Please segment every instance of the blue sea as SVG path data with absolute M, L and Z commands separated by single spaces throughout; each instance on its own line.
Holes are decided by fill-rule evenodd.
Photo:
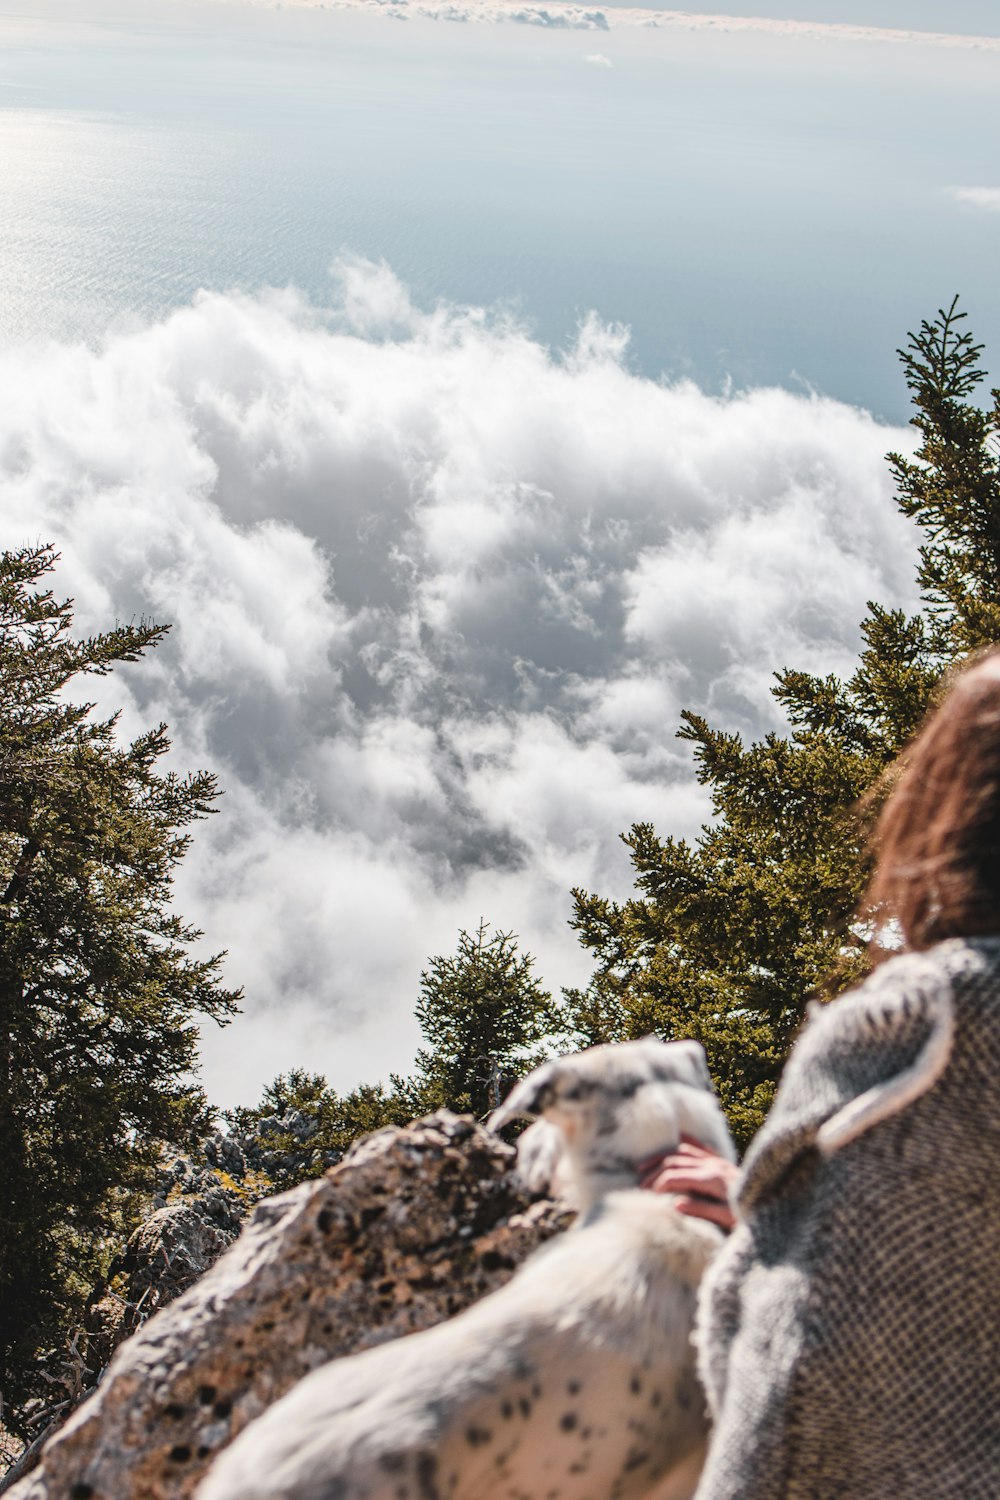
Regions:
M 959 291 L 980 337 L 1000 346 L 998 284 L 999 202 L 1000 53 L 924 46 L 614 28 L 600 33 L 409 20 L 345 11 L 166 0 L 125 6 L 80 0 L 24 5 L 0 8 L 0 339 L 100 340 L 108 329 L 157 318 L 206 289 L 298 285 L 321 305 L 329 294 L 329 263 L 343 251 L 387 261 L 424 307 L 440 301 L 507 305 L 543 340 L 563 346 L 586 311 L 631 326 L 633 367 L 647 375 L 689 376 L 710 390 L 770 383 L 824 391 L 896 420 L 906 412 L 894 351 L 907 329 Z M 834 7 L 836 19 L 899 24 L 901 6 L 884 3 Z M 970 2 L 948 9 L 949 29 L 981 32 L 986 8 Z M 769 14 L 830 20 L 830 5 L 786 2 L 769 5 Z M 941 26 L 942 6 L 906 6 L 906 25 Z M 955 192 L 987 189 L 977 202 Z

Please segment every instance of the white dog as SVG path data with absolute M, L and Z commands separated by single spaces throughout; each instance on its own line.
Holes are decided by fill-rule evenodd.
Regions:
M 517 1085 L 493 1120 L 499 1125 L 520 1114 L 539 1115 L 560 1131 L 581 1217 L 577 1226 L 536 1252 L 507 1285 L 445 1324 L 331 1363 L 308 1376 L 243 1432 L 218 1460 L 197 1493 L 197 1500 L 640 1500 L 686 1500 L 696 1487 L 707 1431 L 703 1397 L 697 1383 L 690 1340 L 697 1285 L 722 1236 L 713 1225 L 677 1214 L 670 1199 L 636 1190 L 635 1162 L 678 1145 L 682 1131 L 733 1159 L 733 1148 L 698 1044 L 647 1040 L 599 1048 L 546 1063 Z

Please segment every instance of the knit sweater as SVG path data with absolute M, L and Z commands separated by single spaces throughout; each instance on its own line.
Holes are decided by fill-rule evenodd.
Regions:
M 696 1500 L 996 1500 L 1000 1495 L 1000 939 L 946 941 L 928 952 L 887 960 L 858 990 L 814 1012 L 787 1065 L 773 1109 L 748 1153 L 737 1201 L 738 1225 L 704 1282 L 698 1330 L 699 1362 L 716 1428 Z

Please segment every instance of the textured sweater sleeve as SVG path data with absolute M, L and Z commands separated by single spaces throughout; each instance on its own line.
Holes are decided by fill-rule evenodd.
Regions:
M 745 1217 L 774 1190 L 797 1159 L 812 1148 L 828 1156 L 931 1088 L 948 1064 L 953 1034 L 952 983 L 940 965 L 919 954 L 900 957 L 875 971 L 859 989 L 825 1007 L 814 1007 L 811 1019 L 789 1059 L 772 1111 L 748 1152 L 737 1200 L 738 1211 Z
M 753 1244 L 745 1225 L 737 1224 L 725 1246 L 715 1258 L 701 1284 L 694 1338 L 697 1351 L 699 1376 L 707 1398 L 710 1415 L 715 1422 L 723 1406 L 730 1350 L 739 1328 L 742 1283 L 752 1260 Z
M 853 1173 L 877 1146 L 875 1130 L 932 1089 L 947 1068 L 953 1047 L 956 969 L 976 959 L 943 944 L 933 955 L 905 955 L 885 963 L 858 990 L 814 1011 L 789 1060 L 772 1111 L 747 1154 L 736 1201 L 738 1226 L 710 1269 L 702 1286 L 696 1334 L 699 1368 L 716 1428 L 697 1500 L 785 1500 L 808 1492 L 790 1488 L 798 1438 L 789 1412 L 814 1352 L 818 1329 L 828 1315 L 825 1258 L 832 1253 L 831 1216 L 842 1226 L 854 1225 Z M 854 1495 L 849 1486 L 823 1495 Z M 890 1179 L 876 1171 L 879 1185 Z

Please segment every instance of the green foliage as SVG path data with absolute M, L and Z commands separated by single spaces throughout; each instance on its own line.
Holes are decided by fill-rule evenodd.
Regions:
M 790 670 L 777 673 L 774 693 L 792 729 L 749 745 L 687 712 L 678 735 L 692 743 L 699 780 L 711 789 L 713 819 L 695 843 L 657 836 L 650 824 L 636 824 L 624 838 L 634 862 L 636 895 L 621 905 L 577 889 L 573 924 L 598 963 L 589 987 L 567 995 L 578 1037 L 587 1042 L 629 1038 L 651 1031 L 702 1041 L 737 1138 L 746 1143 L 762 1122 L 810 993 L 838 991 L 859 979 L 867 966 L 864 936 L 852 919 L 866 880 L 866 820 L 856 812 L 862 797 L 871 816 L 886 769 L 919 725 L 949 664 L 1000 638 L 1000 392 L 987 412 L 969 400 L 982 378 L 980 354 L 953 303 L 911 338 L 901 355 L 922 443 L 914 460 L 889 454 L 901 509 L 922 528 L 919 577 L 926 610 L 914 619 L 872 603 L 861 628 L 864 644 L 856 672 L 846 681 Z
M 473 935 L 461 930 L 455 956 L 434 956 L 421 977 L 421 990 L 416 1011 L 428 1048 L 419 1051 L 414 1077 L 390 1075 L 389 1086 L 362 1084 L 347 1095 L 339 1095 L 321 1075 L 295 1068 L 266 1087 L 258 1106 L 237 1108 L 226 1115 L 232 1137 L 245 1159 L 259 1166 L 277 1191 L 286 1189 L 338 1162 L 353 1142 L 376 1129 L 407 1124 L 416 1117 L 444 1107 L 481 1116 L 496 1106 L 519 1075 L 542 1059 L 537 1046 L 562 1028 L 562 1015 L 533 976 L 534 959 L 518 952 L 516 936 L 480 924 Z
M 417 1052 L 416 1097 L 425 1112 L 442 1106 L 483 1117 L 503 1099 L 515 1079 L 540 1061 L 539 1045 L 564 1028 L 563 1015 L 533 975 L 534 958 L 518 952 L 516 935 L 498 930 L 490 933 L 488 924 L 481 920 L 474 934 L 461 930 L 455 956 L 436 955 L 422 974 L 416 1015 L 428 1047 Z
M 31 1391 L 35 1351 L 73 1319 L 113 1240 L 127 1224 L 130 1195 L 150 1182 L 161 1140 L 180 1141 L 207 1119 L 204 1098 L 192 1084 L 199 1014 L 224 1021 L 240 998 L 220 985 L 219 958 L 195 958 L 190 950 L 202 935 L 169 910 L 172 873 L 188 847 L 187 825 L 211 812 L 218 789 L 207 773 L 181 777 L 155 769 L 170 745 L 163 724 L 125 745 L 119 743 L 115 719 L 100 720 L 80 697 L 80 681 L 136 659 L 163 637 L 164 628 L 143 621 L 83 640 L 72 639 L 72 602 L 58 600 L 41 584 L 57 559 L 50 547 L 5 552 L 0 559 L 0 1381 L 9 1427 Z
M 978 360 L 983 348 L 960 325 L 966 315 L 956 311 L 957 297 L 947 312 L 942 310 L 934 323 L 923 322 L 919 334 L 911 335 L 906 350 L 899 350 L 916 410 L 912 423 L 922 436 L 916 462 L 892 454 L 888 457 L 897 483 L 899 507 L 919 524 L 925 535 L 918 576 L 926 605 L 931 646 L 946 660 L 1000 639 L 1000 390 L 992 390 L 993 409 L 982 409 L 968 399 L 985 377 Z
M 406 1124 L 416 1112 L 412 1087 L 392 1075 L 388 1091 L 381 1085 L 362 1085 L 343 1097 L 330 1087 L 323 1076 L 295 1068 L 267 1085 L 258 1106 L 237 1108 L 225 1115 L 233 1137 L 247 1158 L 258 1162 L 276 1191 L 282 1191 L 306 1179 L 317 1176 L 340 1159 L 353 1141 L 384 1126 Z

